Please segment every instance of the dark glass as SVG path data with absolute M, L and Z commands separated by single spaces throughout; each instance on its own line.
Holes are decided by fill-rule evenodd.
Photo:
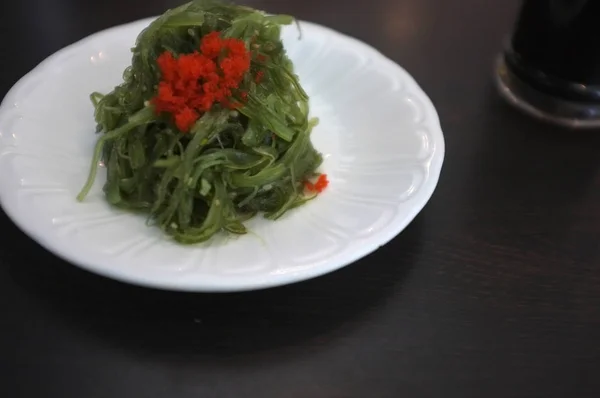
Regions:
M 600 126 L 600 0 L 524 0 L 512 36 L 498 62 L 497 69 L 501 92 L 514 104 L 530 113 L 548 120 L 573 127 L 591 127 Z

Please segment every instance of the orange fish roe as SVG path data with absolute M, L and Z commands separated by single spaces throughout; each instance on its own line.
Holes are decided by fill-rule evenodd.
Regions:
M 258 71 L 255 77 L 255 82 L 258 84 L 260 84 L 264 77 L 264 71 Z
M 258 54 L 256 58 L 258 62 L 262 63 L 266 62 L 267 58 L 266 56 L 262 54 Z
M 321 174 L 315 183 L 311 183 L 310 181 L 305 182 L 305 187 L 308 191 L 320 193 L 328 186 L 329 182 L 326 174 Z
M 196 51 L 190 54 L 183 54 L 176 58 L 168 51 L 163 52 L 157 59 L 157 64 L 161 73 L 161 78 L 156 96 L 150 101 L 154 106 L 157 113 L 167 112 L 171 114 L 178 129 L 183 132 L 188 132 L 203 113 L 209 111 L 215 103 L 234 109 L 243 105 L 238 102 L 229 100 L 233 93 L 239 86 L 250 67 L 251 58 L 250 54 L 242 40 L 232 38 L 222 39 L 219 32 L 213 32 L 204 36 L 200 45 L 200 52 Z M 246 100 L 247 95 L 242 95 L 242 99 Z

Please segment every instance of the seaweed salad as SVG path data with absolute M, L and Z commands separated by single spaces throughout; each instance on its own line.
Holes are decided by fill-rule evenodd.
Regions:
M 294 24 L 294 18 L 284 15 L 271 15 L 246 7 L 215 0 L 196 0 L 166 12 L 140 33 L 133 48 L 132 64 L 124 71 L 123 82 L 108 94 L 91 93 L 99 137 L 95 148 L 88 180 L 77 198 L 83 201 L 93 185 L 100 161 L 106 166 L 107 180 L 103 189 L 107 201 L 118 208 L 147 214 L 149 224 L 157 226 L 180 243 L 205 242 L 221 230 L 241 235 L 247 231 L 244 222 L 261 212 L 267 219 L 275 219 L 316 196 L 327 184 L 326 176 L 317 172 L 323 158 L 311 144 L 310 135 L 318 120 L 309 118 L 308 96 L 301 86 L 280 37 L 282 25 Z

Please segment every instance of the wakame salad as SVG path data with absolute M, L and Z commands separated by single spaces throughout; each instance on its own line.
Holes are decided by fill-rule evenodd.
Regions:
M 109 94 L 91 93 L 99 137 L 94 152 L 89 177 L 77 199 L 82 202 L 92 187 L 101 159 L 106 167 L 107 179 L 103 189 L 107 201 L 116 207 L 147 214 L 149 223 L 157 226 L 180 243 L 204 242 L 222 230 L 241 235 L 246 232 L 245 221 L 260 213 L 273 220 L 316 196 L 327 184 L 327 176 L 316 172 L 323 159 L 311 144 L 310 135 L 318 120 L 309 118 L 308 96 L 301 86 L 280 37 L 282 25 L 293 24 L 294 18 L 282 15 L 271 15 L 246 7 L 215 0 L 196 0 L 166 12 L 140 33 L 133 49 L 132 64 L 125 70 L 122 83 Z

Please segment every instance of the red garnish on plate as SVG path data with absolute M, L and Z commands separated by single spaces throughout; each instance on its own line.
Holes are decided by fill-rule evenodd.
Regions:
M 258 84 L 260 84 L 264 77 L 264 71 L 258 71 L 255 77 L 255 82 Z
M 304 184 L 306 189 L 311 192 L 315 192 L 320 193 L 328 186 L 329 182 L 326 174 L 321 174 L 315 183 L 309 182 L 311 181 L 306 181 Z
M 156 61 L 161 73 L 161 79 L 156 96 L 150 101 L 154 106 L 157 113 L 167 112 L 171 114 L 178 129 L 183 132 L 188 132 L 195 122 L 216 103 L 235 109 L 243 106 L 238 102 L 229 100 L 234 90 L 239 88 L 244 76 L 250 68 L 251 56 L 242 40 L 232 38 L 222 39 L 219 32 L 213 32 L 203 37 L 199 50 L 189 54 L 182 54 L 176 58 L 168 51 L 163 52 Z M 242 100 L 246 100 L 247 94 L 241 93 Z
M 261 63 L 264 63 L 265 62 L 267 58 L 266 56 L 262 54 L 258 54 L 257 57 L 257 61 Z

